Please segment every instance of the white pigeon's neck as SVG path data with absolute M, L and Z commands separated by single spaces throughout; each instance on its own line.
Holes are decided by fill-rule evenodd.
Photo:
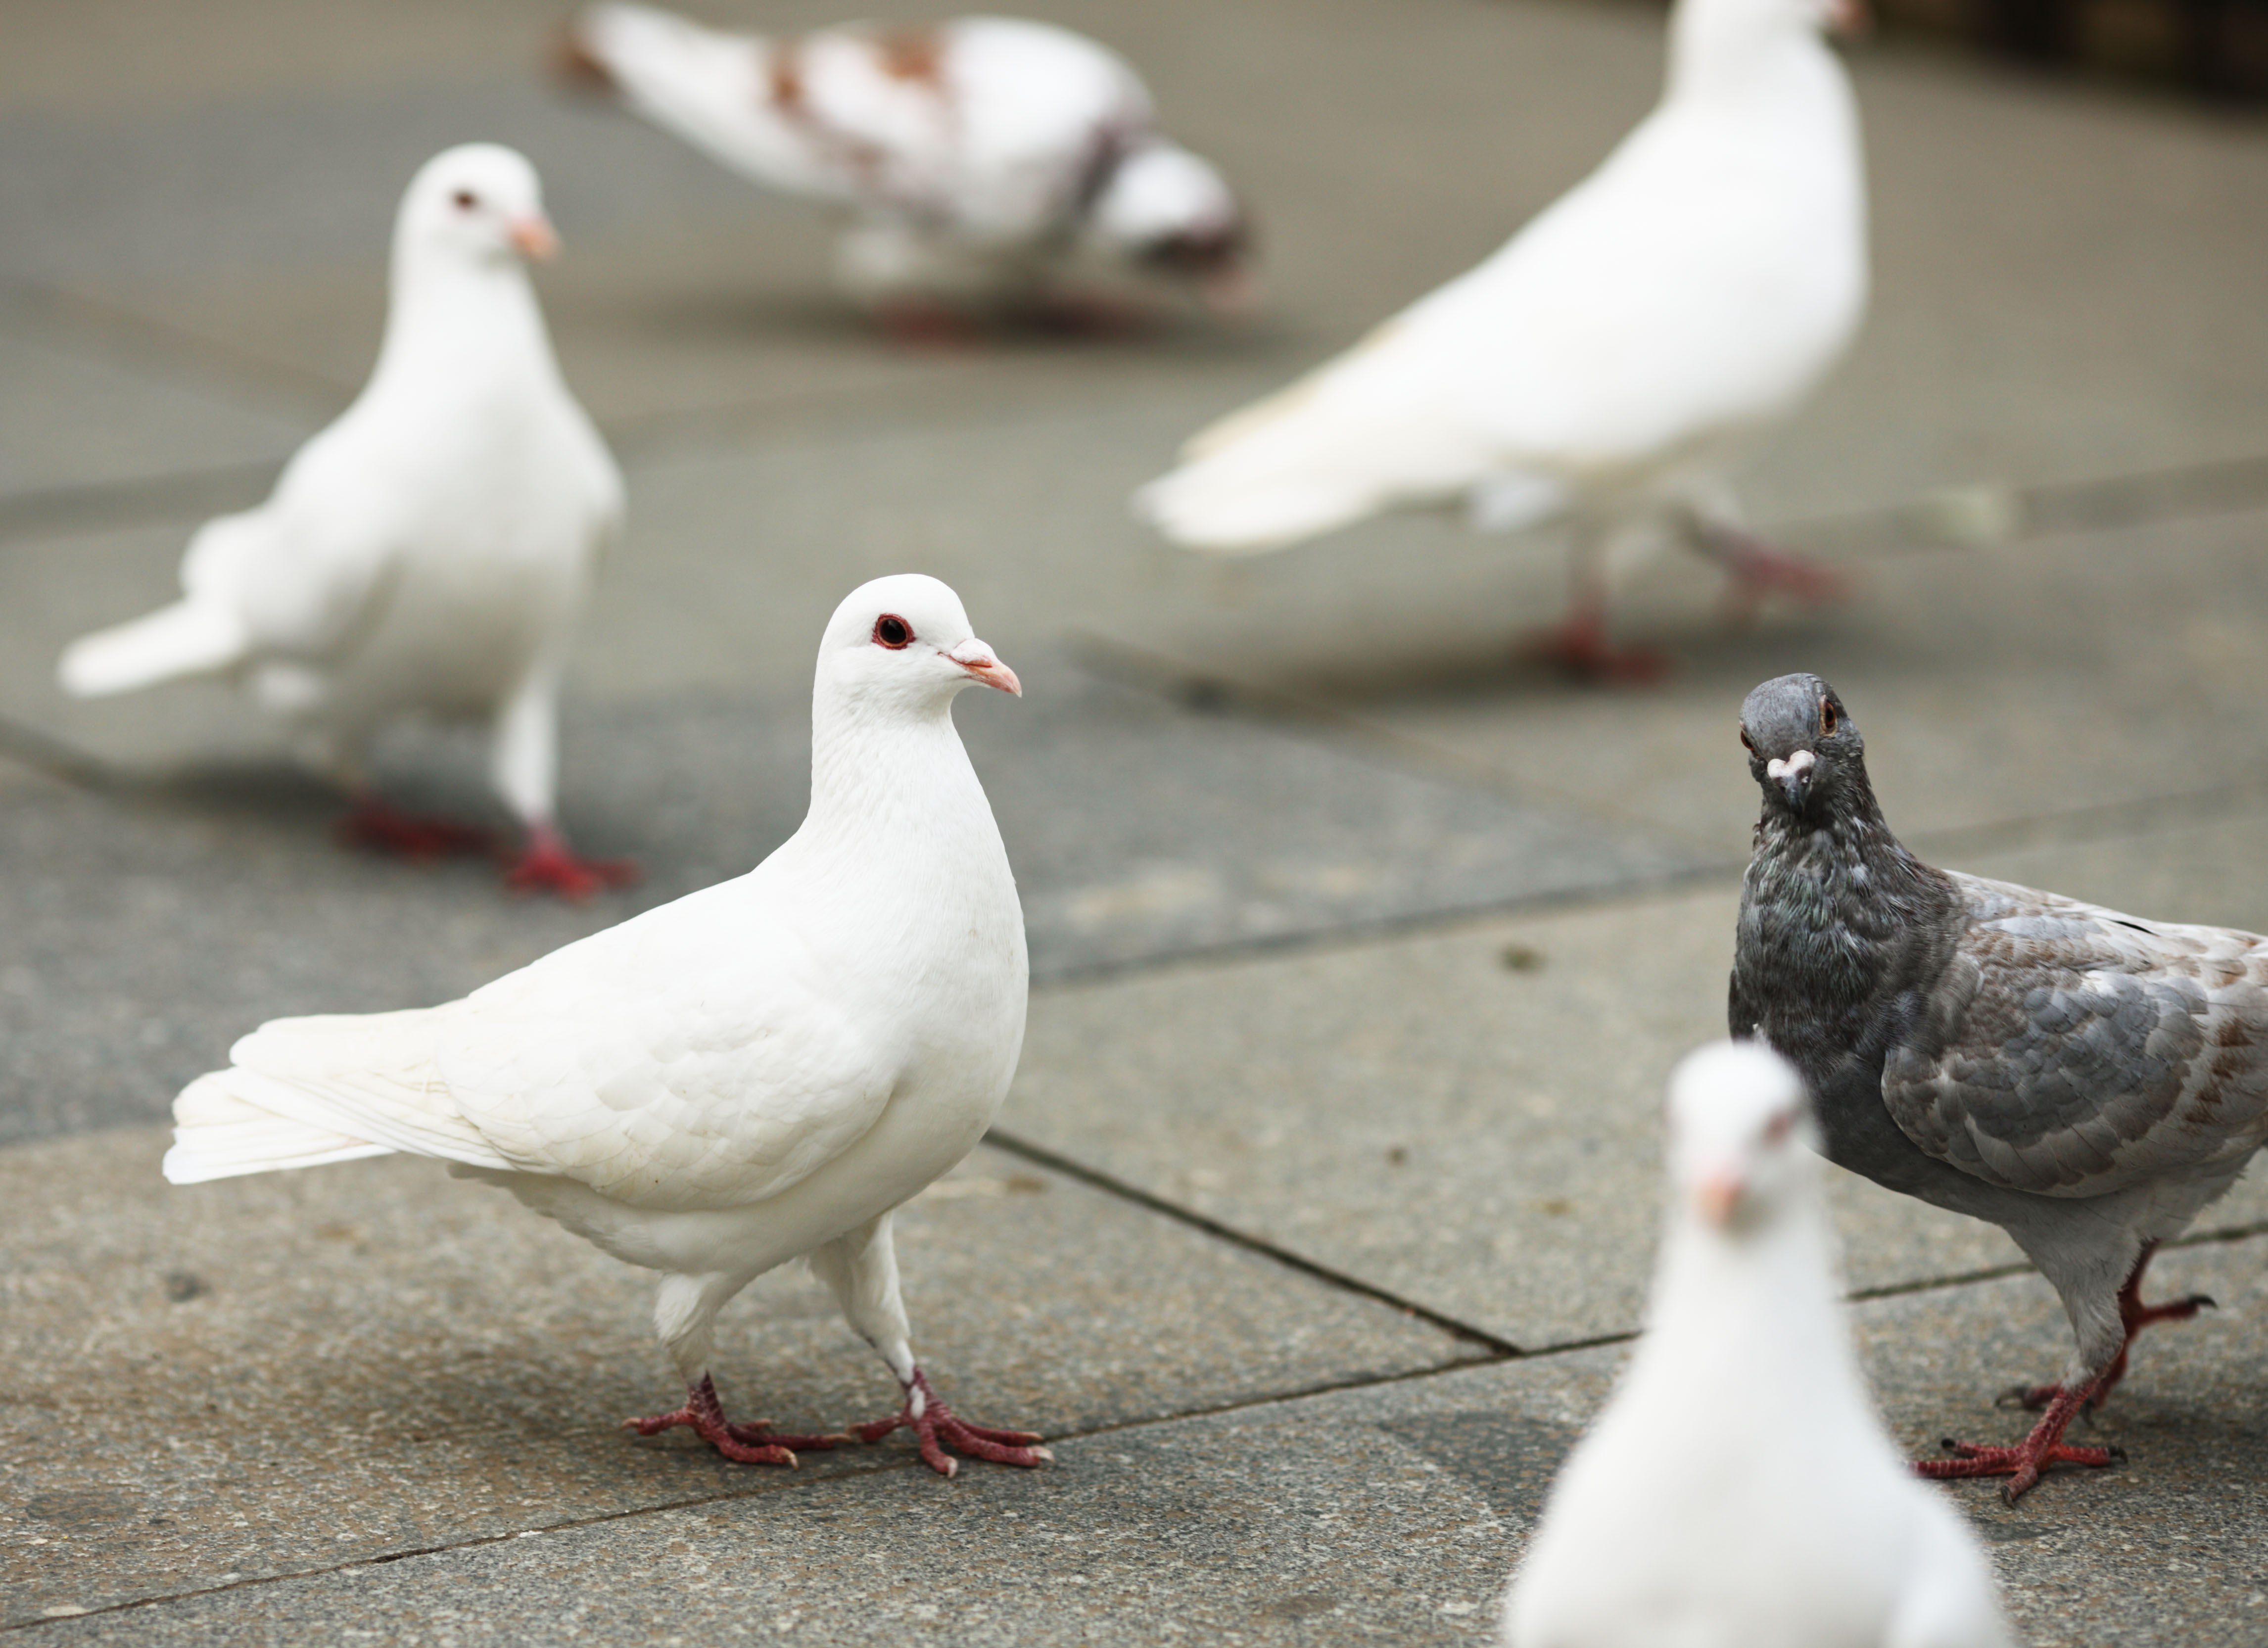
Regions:
M 1681 0 L 1671 18 L 1669 63 L 1663 105 L 1707 108 L 1720 114 L 1766 121 L 1820 117 L 1851 125 L 1849 85 L 1839 62 L 1815 31 L 1751 0 Z
M 912 715 L 895 706 L 885 714 L 875 706 L 821 691 L 814 702 L 811 806 L 801 833 L 806 850 L 843 857 L 846 863 L 889 864 L 921 879 L 981 877 L 997 865 L 1005 873 L 1005 859 L 993 814 L 951 718 L 951 700 L 944 698 Z
M 372 389 L 408 374 L 429 388 L 436 372 L 460 381 L 528 382 L 556 378 L 557 369 L 541 310 L 526 270 L 517 259 L 506 256 L 482 261 L 431 254 L 431 248 L 399 247 L 394 261 L 387 322 L 379 357 L 371 381 Z

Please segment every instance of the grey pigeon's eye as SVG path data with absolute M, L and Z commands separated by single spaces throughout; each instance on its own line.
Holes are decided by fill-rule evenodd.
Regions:
M 873 638 L 875 644 L 891 650 L 899 650 L 907 646 L 914 637 L 910 626 L 902 618 L 894 614 L 883 614 L 875 623 Z
M 479 204 L 479 197 L 471 190 L 459 189 L 453 196 L 453 204 L 460 210 L 468 211 L 475 210 Z
M 1839 718 L 1837 708 L 1830 699 L 1822 698 L 1821 702 L 1819 719 L 1821 736 L 1833 736 L 1839 724 Z
M 1755 751 L 1755 747 L 1743 724 L 1740 730 L 1740 740 L 1743 747 L 1753 754 Z

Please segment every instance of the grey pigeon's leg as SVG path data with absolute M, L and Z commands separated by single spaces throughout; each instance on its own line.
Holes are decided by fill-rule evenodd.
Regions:
M 2144 1304 L 2139 1296 L 2143 1276 L 2159 1244 L 2154 1242 L 2146 1246 L 2119 1292 L 2117 1301 L 2124 1337 L 2114 1360 L 2099 1379 L 2087 1406 L 2097 1409 L 2126 1372 L 2132 1343 L 2143 1328 L 2162 1321 L 2191 1320 L 2200 1309 L 2217 1307 L 2212 1297 L 2198 1293 L 2156 1306 Z M 2023 1408 L 2036 1410 L 2048 1407 L 2063 1387 L 2053 1384 L 2017 1388 L 2011 1394 Z
M 914 1431 L 922 1459 L 942 1475 L 955 1475 L 959 1464 L 945 1449 L 999 1463 L 1030 1468 L 1053 1459 L 1037 1433 L 976 1425 L 959 1418 L 935 1392 L 910 1352 L 909 1328 L 902 1301 L 889 1215 L 885 1214 L 813 1252 L 810 1267 L 835 1292 L 849 1322 L 887 1361 L 905 1391 L 905 1404 L 895 1416 L 852 1426 L 852 1434 L 871 1444 L 903 1427 Z

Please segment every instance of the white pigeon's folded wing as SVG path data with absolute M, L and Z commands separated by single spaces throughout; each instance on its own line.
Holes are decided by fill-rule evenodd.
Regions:
M 1970 919 L 1952 963 L 1907 1040 L 1889 1050 L 1882 1081 L 1883 1100 L 1902 1130 L 1925 1151 L 1990 1183 L 2043 1195 L 2093 1197 L 2169 1173 L 2220 1171 L 2241 1163 L 2268 1137 L 2268 938 L 2238 931 L 2154 923 L 2008 884 L 1955 875 Z

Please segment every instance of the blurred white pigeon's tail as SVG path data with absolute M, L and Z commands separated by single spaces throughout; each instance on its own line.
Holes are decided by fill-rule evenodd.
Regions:
M 434 1010 L 276 1019 L 242 1039 L 231 1049 L 232 1067 L 196 1078 L 175 1100 L 175 1144 L 164 1160 L 165 1176 L 176 1184 L 348 1160 L 399 1151 L 504 1172 L 515 1167 L 463 1116 L 433 1066 L 437 1025 Z
M 64 689 L 75 696 L 92 697 L 132 691 L 172 680 L 224 672 L 244 660 L 247 640 L 236 617 L 212 603 L 185 600 L 139 619 L 84 636 L 66 648 L 59 665 L 58 678 Z
M 777 91 L 760 71 L 768 62 L 769 45 L 751 37 L 719 33 L 668 11 L 637 4 L 606 3 L 585 9 L 569 24 L 562 67 L 579 82 L 608 89 L 638 114 L 726 165 L 765 181 L 792 185 L 782 166 L 793 167 L 797 135 L 782 125 L 769 104 Z
M 163 1174 L 173 1184 L 188 1184 L 264 1172 L 328 1164 L 391 1152 L 390 1147 L 373 1144 L 276 1114 L 239 1096 L 235 1085 L 247 1076 L 254 1085 L 263 1080 L 249 1072 L 234 1070 L 210 1073 L 192 1083 L 174 1101 L 175 1142 L 163 1160 Z

